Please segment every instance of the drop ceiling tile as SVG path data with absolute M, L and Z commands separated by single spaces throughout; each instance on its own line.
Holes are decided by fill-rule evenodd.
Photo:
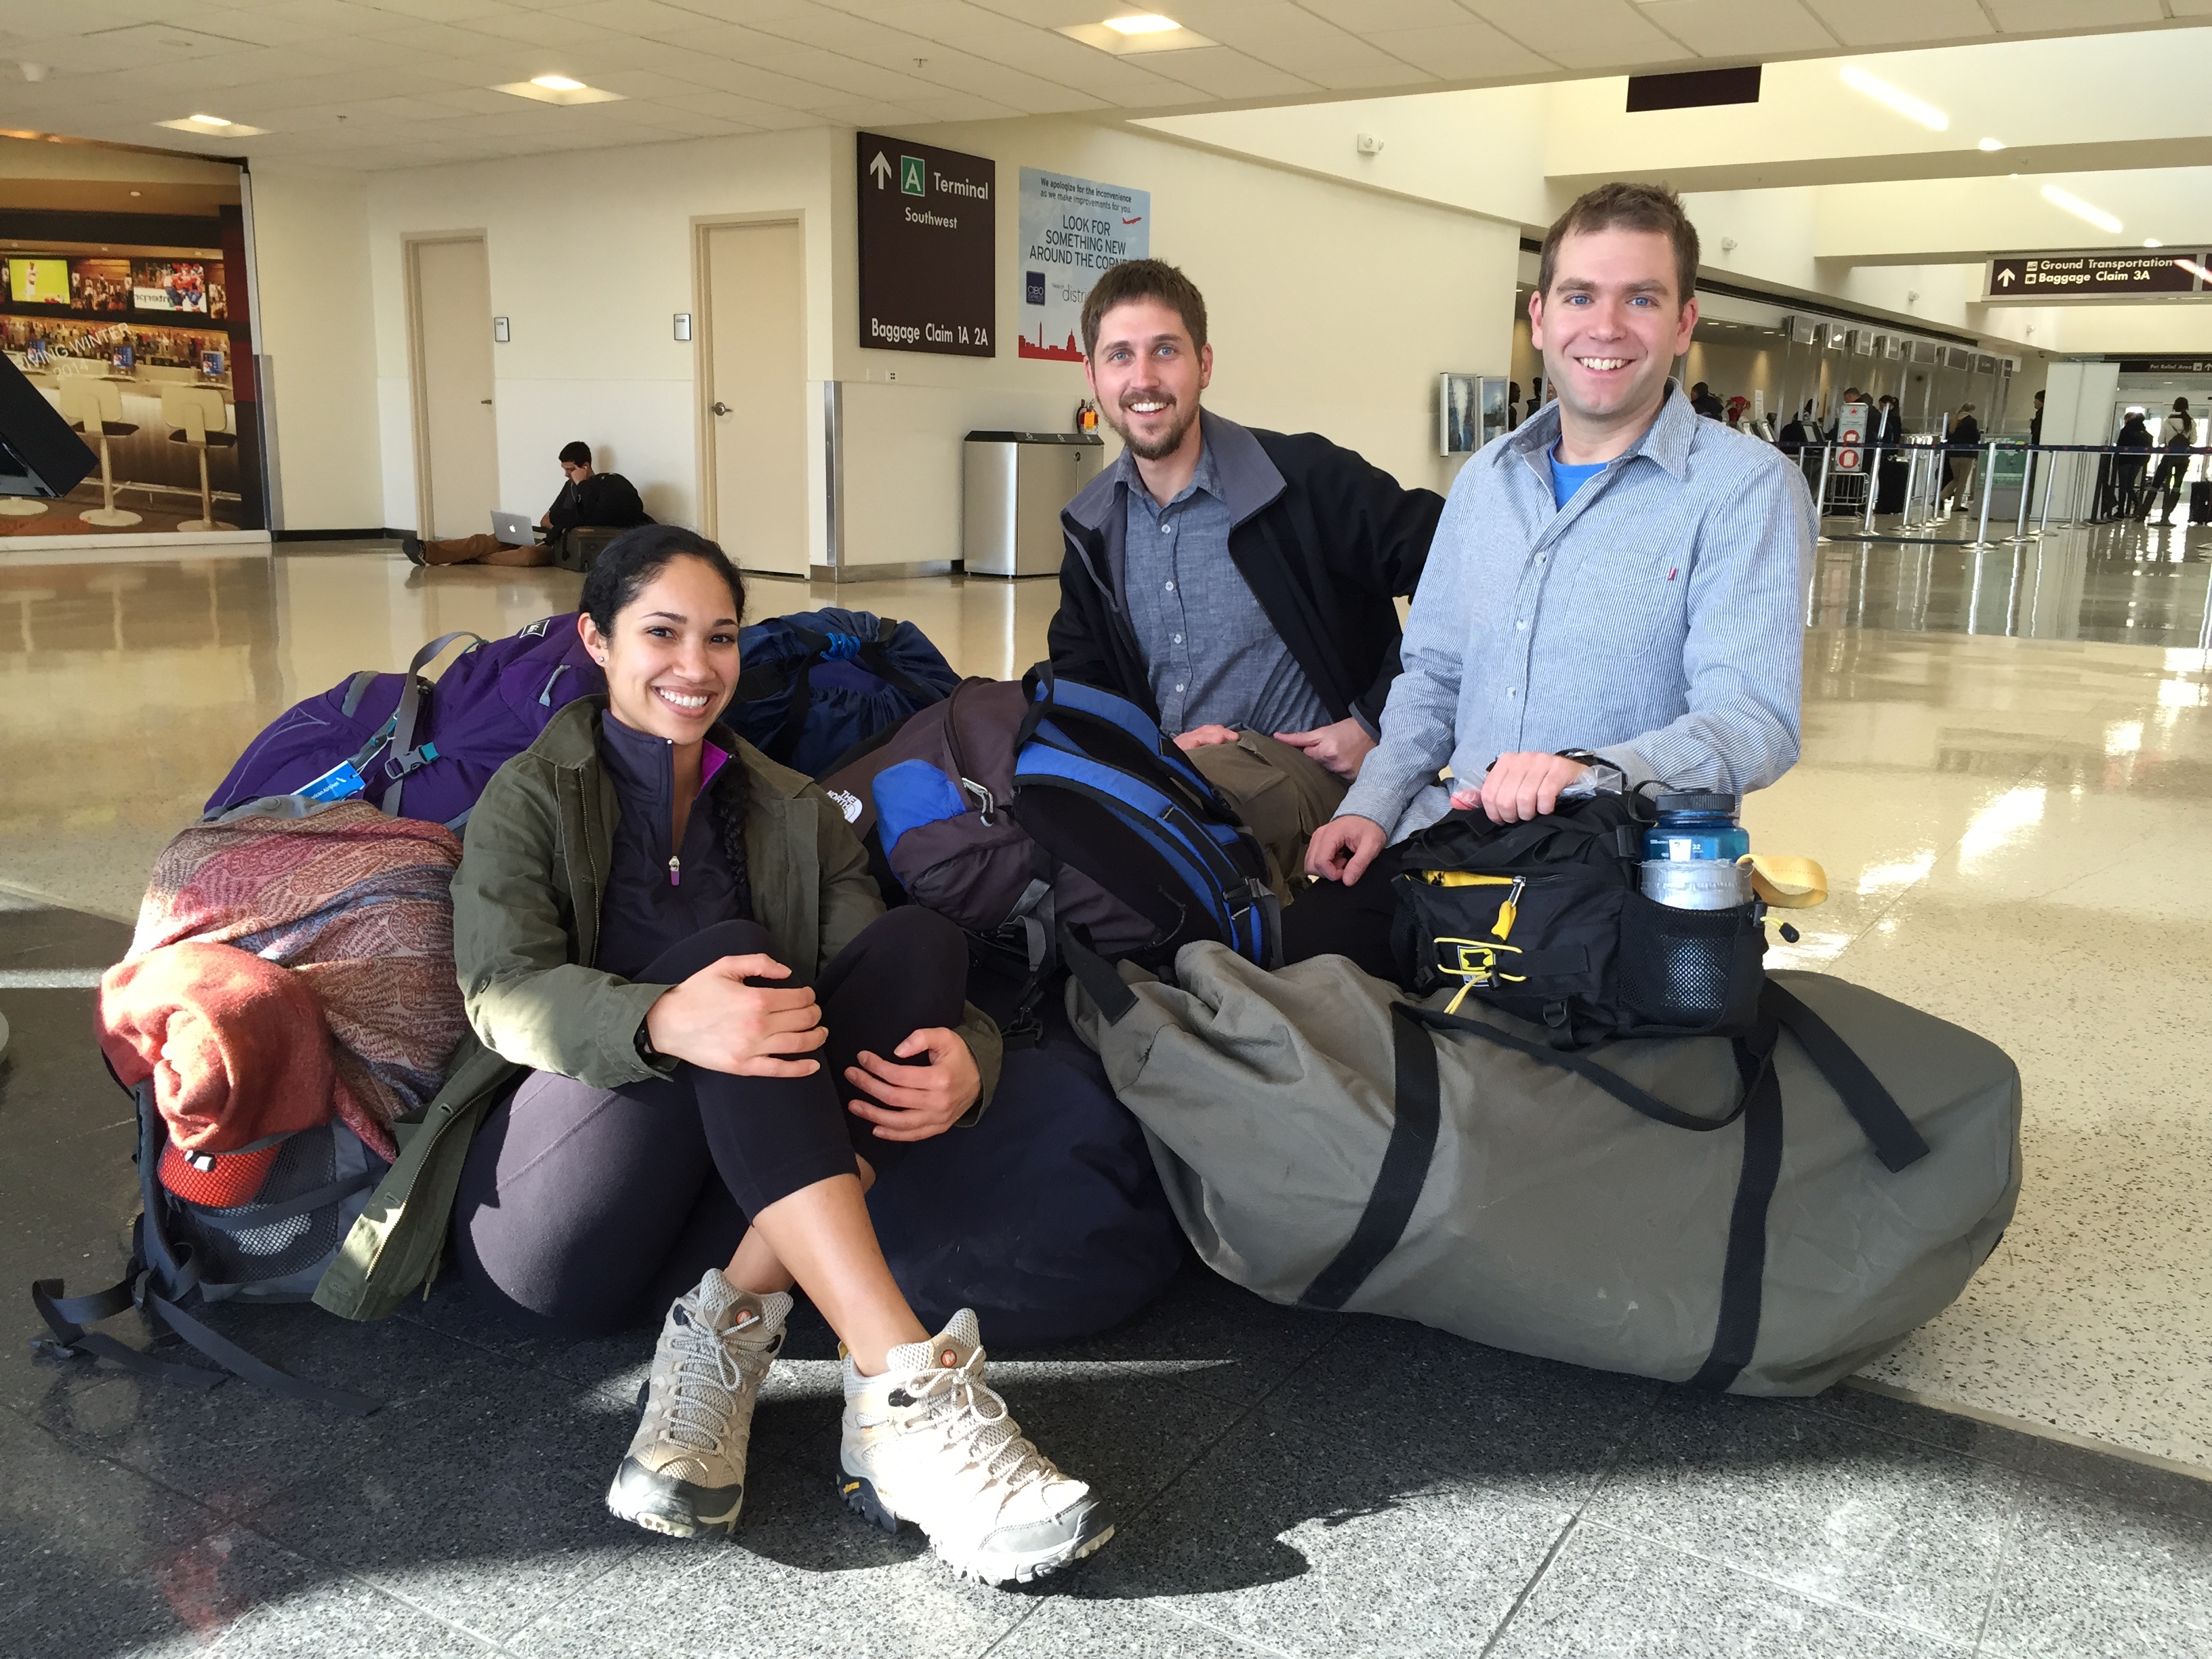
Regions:
M 659 100 L 663 106 L 748 125 L 765 130 L 784 130 L 815 125 L 815 118 L 800 109 L 764 102 L 731 93 L 703 91 L 669 97 Z
M 1996 15 L 2000 29 L 2008 33 L 2103 29 L 2139 23 L 2155 23 L 2164 17 L 2159 0 L 1988 0 L 1989 9 Z
M 652 106 L 654 125 L 675 136 L 687 137 L 734 137 L 761 133 L 764 128 L 684 111 L 675 110 L 657 104 Z
M 503 112 L 513 106 L 512 94 L 501 94 L 488 85 L 478 87 L 449 87 L 418 94 L 418 101 L 448 110 L 477 113 Z
M 1274 68 L 1228 47 L 1219 46 L 1146 54 L 1158 74 L 1216 98 L 1239 99 L 1297 95 L 1322 90 L 1316 83 Z
M 792 108 L 807 107 L 826 97 L 840 96 L 832 89 L 801 78 L 725 60 L 702 57 L 684 64 L 679 78 L 705 89 L 735 94 Z
M 587 3 L 575 3 L 550 8 L 543 14 L 550 17 L 578 21 L 590 26 L 626 34 L 647 33 L 696 24 L 701 15 L 698 9 L 665 3 L 664 0 L 587 0 Z
M 1453 0 L 1301 0 L 1306 10 L 1362 35 L 1386 30 L 1452 26 L 1466 21 L 1467 12 Z
M 1379 32 L 1369 37 L 1370 43 L 1405 62 L 1444 78 L 1458 81 L 1497 81 L 1549 74 L 1558 67 L 1548 59 L 1510 40 L 1486 23 L 1471 21 L 1452 27 Z
M 1521 0 L 1466 0 L 1467 7 L 1529 49 L 1569 68 L 1599 69 L 1668 64 L 1688 58 L 1692 54 L 1640 15 L 1644 9 L 1629 0 L 1547 0 L 1534 7 Z
M 504 0 L 368 0 L 364 9 L 380 14 L 395 14 L 428 21 L 468 24 L 478 19 L 503 15 L 521 8 L 506 3 Z M 325 0 L 301 0 L 307 5 L 324 3 Z
M 619 33 L 578 20 L 520 14 L 473 20 L 468 27 L 469 32 L 481 38 L 475 50 L 481 50 L 484 42 L 501 42 L 549 52 L 574 52 L 597 49 L 629 38 Z
M 929 89 L 901 94 L 902 101 L 945 93 L 984 97 L 1027 112 L 1098 106 L 1100 100 L 1067 84 L 938 48 L 911 72 L 915 80 L 927 83 Z
M 870 100 L 860 100 L 823 106 L 812 112 L 828 125 L 871 128 L 885 126 L 925 125 L 921 115 L 904 105 Z
M 1116 15 L 1110 0 L 972 0 L 978 8 L 1048 31 L 1069 25 L 1099 21 L 1103 16 Z
M 1656 0 L 1643 9 L 1651 22 L 1703 56 L 1741 60 L 1787 53 L 1832 50 L 1839 42 L 1820 21 L 1795 0 Z
M 589 79 L 590 85 L 621 94 L 623 99 L 632 100 L 646 100 L 696 91 L 698 83 L 653 70 L 634 69 L 611 69 L 595 72 Z
M 1995 38 L 1989 19 L 1976 0 L 1802 0 L 1844 44 L 1856 48 Z
M 817 48 L 797 46 L 760 62 L 762 66 L 837 90 L 847 97 L 892 102 L 908 94 L 927 95 L 940 89 L 908 74 L 902 74 Z
M 909 99 L 906 101 L 927 120 L 945 122 L 994 120 L 1018 116 L 1024 112 L 988 99 L 965 94 L 948 94 L 927 98 Z

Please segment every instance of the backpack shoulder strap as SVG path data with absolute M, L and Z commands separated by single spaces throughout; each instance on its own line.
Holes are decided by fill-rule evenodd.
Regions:
M 425 745 L 419 750 L 414 742 L 428 685 L 421 677 L 422 670 L 455 641 L 465 638 L 482 645 L 483 637 L 469 630 L 453 630 L 427 643 L 416 653 L 406 671 L 402 695 L 394 715 L 390 755 L 383 769 L 390 783 L 379 806 L 387 816 L 398 817 L 406 775 L 437 756 L 434 745 Z

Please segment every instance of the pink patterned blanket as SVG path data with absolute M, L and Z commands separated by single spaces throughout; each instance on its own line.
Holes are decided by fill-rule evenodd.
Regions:
M 338 1115 L 383 1157 L 394 1156 L 390 1124 L 422 1109 L 434 1097 L 466 1024 L 453 958 L 450 881 L 461 850 L 453 834 L 428 822 L 389 818 L 364 802 L 353 800 L 301 818 L 250 818 L 188 828 L 165 848 L 149 881 L 126 964 L 185 941 L 221 943 L 290 968 L 313 989 L 327 1022 L 336 1079 L 333 1104 Z

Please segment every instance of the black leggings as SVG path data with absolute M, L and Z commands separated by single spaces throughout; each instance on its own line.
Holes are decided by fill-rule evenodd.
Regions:
M 601 1091 L 556 1073 L 533 1072 L 475 1136 L 457 1193 L 453 1227 L 461 1272 L 470 1285 L 534 1332 L 568 1339 L 600 1334 L 660 1316 L 673 1296 L 728 1260 L 750 1216 L 792 1192 L 854 1170 L 856 1150 L 880 1173 L 908 1144 L 882 1139 L 845 1105 L 858 1092 L 842 1073 L 862 1048 L 885 1058 L 915 1029 L 958 1026 L 965 1001 L 967 953 L 958 928 L 938 914 L 905 906 L 880 916 L 823 969 L 815 987 L 830 1035 L 815 1074 L 797 1079 L 738 1077 L 680 1064 L 674 1076 Z M 766 931 L 752 922 L 725 922 L 678 944 L 636 976 L 641 982 L 676 983 L 723 957 L 773 951 Z M 798 975 L 765 986 L 802 985 Z

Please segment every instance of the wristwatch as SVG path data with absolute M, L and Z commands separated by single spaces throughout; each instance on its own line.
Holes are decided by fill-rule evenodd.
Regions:
M 668 1060 L 654 1048 L 650 1038 L 647 1019 L 641 1018 L 634 1035 L 635 1048 L 641 1060 L 650 1068 L 657 1072 L 666 1070 Z

